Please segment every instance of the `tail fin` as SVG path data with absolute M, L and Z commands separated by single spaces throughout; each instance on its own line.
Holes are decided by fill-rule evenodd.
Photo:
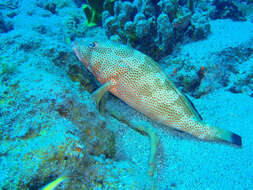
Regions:
M 221 140 L 235 145 L 241 147 L 242 145 L 242 140 L 241 136 L 238 135 L 232 132 L 218 128 L 216 128 L 217 132 L 217 136 L 215 137 L 217 140 Z

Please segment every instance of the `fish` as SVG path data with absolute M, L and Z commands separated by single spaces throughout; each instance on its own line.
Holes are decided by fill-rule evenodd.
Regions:
M 107 90 L 130 106 L 153 120 L 180 131 L 190 134 L 199 139 L 207 141 L 223 141 L 241 147 L 242 145 L 242 137 L 230 131 L 205 123 L 189 99 L 184 94 L 180 92 L 169 78 L 160 67 L 158 63 L 148 56 L 133 48 L 122 44 L 110 41 L 84 41 L 82 42 L 73 42 L 72 47 L 77 57 L 102 85 L 97 91 L 96 96 L 96 102 L 100 102 L 99 101 Z
M 41 190 L 52 190 L 56 188 L 59 184 L 68 179 L 68 176 L 61 176 L 59 177 L 53 181 L 43 187 Z

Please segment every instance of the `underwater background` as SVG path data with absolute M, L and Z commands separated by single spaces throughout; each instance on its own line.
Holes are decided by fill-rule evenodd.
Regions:
M 0 0 L 0 142 L 0 189 L 44 189 L 125 190 L 227 190 L 253 190 L 253 1 L 247 0 L 103 0 Z M 234 132 L 242 137 L 242 148 L 222 143 L 202 141 L 187 134 L 171 129 L 151 120 L 133 109 L 108 92 L 102 99 L 100 112 L 92 100 L 91 95 L 100 85 L 93 76 L 76 57 L 71 47 L 72 42 L 84 39 L 90 41 L 104 41 L 109 39 L 133 47 L 157 61 L 162 69 L 176 85 L 178 89 L 189 97 L 204 120 L 206 122 Z M 152 130 L 159 136 L 160 140 L 156 157 L 156 170 L 153 176 L 147 174 L 150 151 L 150 142 L 148 137 L 132 129 L 125 120 L 138 120 L 153 126 Z M 54 188 L 46 186 L 62 176 L 68 176 Z M 110 114 L 111 109 L 122 114 L 125 119 L 119 120 Z

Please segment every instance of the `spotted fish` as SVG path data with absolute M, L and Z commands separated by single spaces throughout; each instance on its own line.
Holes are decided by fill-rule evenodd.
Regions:
M 99 88 L 105 89 L 102 91 L 109 91 L 116 96 L 129 105 L 150 118 L 172 128 L 188 133 L 202 140 L 215 141 L 223 141 L 240 146 L 243 144 L 240 136 L 229 131 L 204 123 L 199 115 L 196 111 L 191 103 L 175 86 L 169 79 L 156 62 L 146 55 L 134 49 L 124 45 L 108 41 L 104 42 L 78 43 L 77 42 L 73 43 L 72 47 L 76 55 L 85 66 L 96 78 L 103 86 Z

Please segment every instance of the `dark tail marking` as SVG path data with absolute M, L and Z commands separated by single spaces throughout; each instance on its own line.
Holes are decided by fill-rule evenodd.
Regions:
M 234 133 L 232 133 L 232 138 L 231 136 L 232 140 L 232 144 L 234 144 L 241 147 L 242 145 L 242 140 L 240 136 Z

